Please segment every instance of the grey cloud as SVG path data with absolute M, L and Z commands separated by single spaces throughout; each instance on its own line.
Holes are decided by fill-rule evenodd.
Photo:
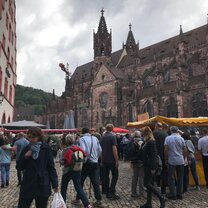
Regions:
M 113 39 L 113 51 L 120 49 L 122 45 L 122 41 L 126 41 L 128 30 L 128 23 L 132 23 L 132 29 L 136 40 L 139 40 L 141 48 L 173 36 L 178 35 L 179 31 L 179 25 L 183 24 L 184 31 L 192 29 L 206 23 L 206 16 L 208 4 L 207 1 L 201 0 L 168 0 L 98 0 L 68 0 L 58 1 L 59 4 L 54 12 L 49 15 L 47 3 L 54 3 L 58 0 L 34 0 L 16 0 L 17 10 L 17 32 L 18 54 L 21 54 L 20 59 L 23 54 L 27 61 L 20 61 L 21 64 L 18 64 L 18 71 L 24 79 L 22 84 L 40 88 L 47 91 L 51 91 L 54 87 L 59 95 L 64 89 L 64 73 L 59 69 L 58 65 L 59 61 L 64 63 L 69 62 L 71 71 L 73 71 L 77 65 L 81 65 L 93 59 L 93 43 L 92 32 L 94 28 L 96 31 L 99 21 L 101 8 L 104 7 L 106 20 L 108 29 L 112 28 Z M 79 28 L 85 24 L 86 26 L 77 35 L 71 34 L 66 34 L 67 30 L 60 34 L 53 42 L 53 47 L 43 47 L 40 43 L 36 44 L 36 37 L 44 30 L 51 31 L 47 29 L 52 26 L 58 26 L 56 16 L 61 24 L 65 24 L 69 29 Z M 48 37 L 50 38 L 51 34 L 49 32 Z

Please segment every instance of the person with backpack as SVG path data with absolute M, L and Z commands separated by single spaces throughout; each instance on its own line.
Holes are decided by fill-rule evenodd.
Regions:
M 133 137 L 132 141 L 127 145 L 126 152 L 126 159 L 131 161 L 132 168 L 133 172 L 132 178 L 131 189 L 131 197 L 134 198 L 138 198 L 138 197 L 143 195 L 144 187 L 143 183 L 144 175 L 144 169 L 142 159 L 142 153 L 141 148 L 143 143 L 143 139 L 141 137 L 141 132 L 139 131 L 135 131 Z M 139 195 L 137 192 L 137 185 L 139 181 Z
M 86 178 L 89 177 L 94 191 L 94 194 L 96 201 L 93 205 L 97 207 L 102 207 L 102 198 L 100 189 L 99 184 L 100 186 L 99 173 L 99 167 L 98 160 L 101 155 L 102 150 L 100 144 L 99 140 L 94 136 L 90 134 L 90 130 L 87 126 L 82 129 L 82 135 L 83 135 L 80 139 L 80 146 L 87 154 L 87 159 L 86 163 L 83 164 L 83 166 L 81 174 L 81 184 L 83 188 L 83 186 Z M 79 200 L 80 195 L 77 195 L 76 200 L 72 204 L 76 204 Z
M 63 165 L 62 175 L 61 186 L 61 194 L 65 202 L 66 202 L 66 195 L 67 191 L 68 183 L 72 180 L 76 191 L 80 198 L 85 208 L 89 208 L 93 207 L 90 204 L 85 192 L 84 191 L 81 185 L 81 172 L 84 161 L 84 157 L 88 156 L 87 155 L 81 148 L 75 145 L 74 146 L 75 140 L 74 135 L 70 134 L 69 134 L 65 137 L 64 144 L 67 147 L 63 149 L 60 163 Z
M 144 138 L 144 144 L 142 147 L 142 151 L 144 170 L 144 185 L 147 189 L 147 200 L 145 204 L 139 207 L 142 208 L 152 208 L 152 193 L 156 195 L 159 198 L 160 202 L 160 208 L 164 208 L 165 206 L 165 200 L 161 193 L 160 192 L 153 184 L 154 177 L 157 171 L 158 165 L 158 157 L 156 144 L 155 139 L 154 140 L 152 129 L 151 131 L 150 127 L 147 126 L 142 129 L 142 134 Z

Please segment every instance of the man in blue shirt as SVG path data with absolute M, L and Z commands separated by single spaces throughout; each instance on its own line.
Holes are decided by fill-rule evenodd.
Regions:
M 171 135 L 166 137 L 164 145 L 165 145 L 165 156 L 166 162 L 168 165 L 168 180 L 169 184 L 170 194 L 168 198 L 173 200 L 178 199 L 182 199 L 183 186 L 183 182 L 184 162 L 184 156 L 186 153 L 186 147 L 184 139 L 178 134 L 178 127 L 174 126 L 172 126 L 171 128 L 170 126 Z M 176 180 L 176 192 L 175 189 L 175 170 L 177 175 Z
M 83 187 L 84 183 L 84 182 L 87 177 L 88 175 L 92 184 L 96 201 L 94 204 L 94 206 L 98 207 L 102 207 L 102 198 L 99 185 L 99 168 L 98 159 L 101 155 L 102 150 L 99 142 L 97 138 L 96 137 L 91 135 L 90 132 L 89 128 L 86 127 L 82 129 L 82 133 L 83 135 L 80 139 L 80 146 L 85 152 L 88 156 L 87 158 L 87 162 L 83 165 L 83 167 L 81 175 L 81 182 Z M 78 197 L 75 199 L 78 200 Z
M 19 133 L 18 136 L 19 139 L 15 142 L 13 147 L 10 149 L 16 152 L 16 160 L 17 162 L 19 158 L 23 149 L 29 144 L 29 142 L 25 137 L 23 133 Z M 18 171 L 17 169 L 18 186 L 21 185 L 22 177 L 22 171 Z

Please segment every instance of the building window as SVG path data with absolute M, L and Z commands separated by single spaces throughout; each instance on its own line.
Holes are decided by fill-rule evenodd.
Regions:
M 9 20 L 8 13 L 6 13 L 6 27 L 8 30 Z
M 14 33 L 12 31 L 12 39 L 11 40 L 13 46 L 14 40 Z
M 7 78 L 5 78 L 4 89 L 4 95 L 7 99 L 8 93 L 8 82 Z
M 145 104 L 143 109 L 143 113 L 144 113 L 148 112 L 149 116 L 149 117 L 153 117 L 154 116 L 153 111 L 153 107 L 151 101 L 148 100 Z
M 133 111 L 132 104 L 129 104 L 128 107 L 128 120 L 129 122 L 133 122 Z
M 4 35 L 3 33 L 2 40 L 2 46 L 4 49 L 5 51 L 5 48 L 6 40 Z
M 8 64 L 10 61 L 10 50 L 8 46 L 7 52 Z
M 2 71 L 0 67 L 0 92 L 2 92 L 2 81 L 3 77 L 2 76 Z
M 9 43 L 11 41 L 12 37 L 12 35 L 11 24 L 9 24 L 9 31 L 8 35 Z
M 164 82 L 169 82 L 170 80 L 170 71 L 169 70 L 165 72 L 164 77 Z
M 10 103 L 12 104 L 12 92 L 13 94 L 12 90 L 12 86 L 10 85 L 9 98 Z
M 5 124 L 6 122 L 6 117 L 5 112 L 2 117 L 2 119 L 1 124 Z
M 171 98 L 170 96 L 169 101 L 167 105 L 167 117 L 173 117 L 177 118 L 178 117 L 178 113 L 177 104 L 174 98 L 172 96 Z
M 11 63 L 10 61 L 11 65 L 13 71 L 13 57 L 11 55 Z
M 197 93 L 193 96 L 192 103 L 192 111 L 193 117 L 200 117 L 200 116 L 204 117 L 208 117 L 208 108 L 206 96 L 203 93 L 199 92 Z
M 105 111 L 102 111 L 102 124 L 105 125 L 105 121 L 106 115 Z
M 189 77 L 193 76 L 193 70 L 191 66 L 188 66 L 188 73 Z
M 145 87 L 151 86 L 151 78 L 149 77 L 150 76 L 146 77 L 143 81 L 144 88 Z
M 10 123 L 11 122 L 10 115 L 7 122 L 8 123 Z

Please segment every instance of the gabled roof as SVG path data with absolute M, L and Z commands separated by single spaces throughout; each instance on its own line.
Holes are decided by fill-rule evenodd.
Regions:
M 129 66 L 135 63 L 135 58 L 132 56 L 128 54 L 124 56 L 118 65 L 118 68 L 121 68 Z

